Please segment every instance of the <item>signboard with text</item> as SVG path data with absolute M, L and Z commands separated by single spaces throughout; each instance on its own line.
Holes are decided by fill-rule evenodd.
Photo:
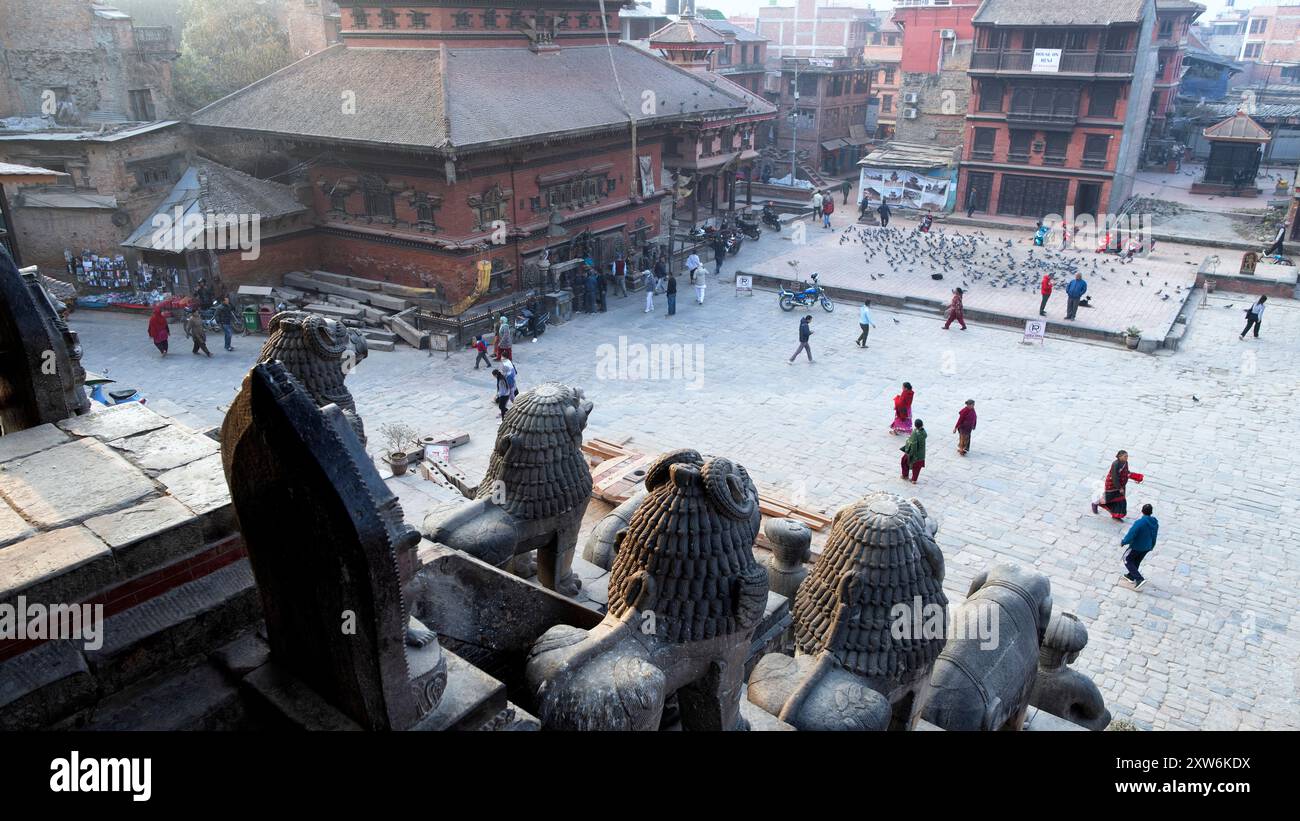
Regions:
M 1024 336 L 1022 340 L 1022 344 L 1031 344 L 1035 342 L 1042 344 L 1044 343 L 1046 330 L 1046 321 L 1032 319 L 1026 321 Z
M 735 295 L 738 296 L 743 293 L 753 296 L 752 276 L 744 275 L 737 275 L 735 278 Z
M 1035 49 L 1033 55 L 1032 72 L 1059 72 L 1062 49 Z

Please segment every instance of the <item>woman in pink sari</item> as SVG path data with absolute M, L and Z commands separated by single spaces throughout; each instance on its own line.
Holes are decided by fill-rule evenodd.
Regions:
M 902 392 L 894 397 L 894 419 L 889 431 L 894 435 L 903 434 L 910 434 L 913 429 L 912 413 L 911 409 L 914 395 L 910 382 L 904 382 Z

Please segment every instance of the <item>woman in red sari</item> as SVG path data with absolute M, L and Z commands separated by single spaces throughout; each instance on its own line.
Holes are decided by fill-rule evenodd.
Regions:
M 964 321 L 963 298 L 964 290 L 958 286 L 953 292 L 952 299 L 948 307 L 947 320 L 942 328 L 947 330 L 954 320 L 959 323 L 962 330 L 966 330 L 966 324 Z
M 889 431 L 894 435 L 911 433 L 913 428 L 912 415 L 911 409 L 914 395 L 910 382 L 904 382 L 901 393 L 894 397 L 894 418 Z
M 166 318 L 162 315 L 162 304 L 156 304 L 148 324 L 148 334 L 162 355 L 166 356 L 168 349 L 169 330 Z
M 1106 475 L 1103 498 L 1091 504 L 1092 512 L 1097 515 L 1099 508 L 1105 508 L 1115 520 L 1123 520 L 1127 513 L 1126 486 L 1129 479 L 1141 483 L 1144 478 L 1143 474 L 1129 471 L 1127 451 L 1120 450 Z

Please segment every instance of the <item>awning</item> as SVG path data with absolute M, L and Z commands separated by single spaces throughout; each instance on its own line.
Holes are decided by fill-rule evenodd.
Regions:
M 824 150 L 836 150 L 845 147 L 846 143 L 843 139 L 840 138 L 824 141 L 820 144 Z
M 21 191 L 15 205 L 24 208 L 89 209 L 115 210 L 118 206 L 115 196 L 75 192 Z

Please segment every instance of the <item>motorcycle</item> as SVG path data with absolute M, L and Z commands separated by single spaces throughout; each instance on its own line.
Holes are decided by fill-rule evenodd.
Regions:
M 763 224 L 778 232 L 782 229 L 779 217 L 775 210 L 765 207 L 761 213 L 761 219 Z
M 743 218 L 738 220 L 739 231 L 746 237 L 752 240 L 758 240 L 761 236 L 762 232 L 758 221 L 752 218 L 748 219 Z
M 516 336 L 525 336 L 534 339 L 541 336 L 545 331 L 549 321 L 549 316 L 547 312 L 537 310 L 535 305 L 531 303 L 523 309 L 513 323 L 513 329 Z
M 743 245 L 744 237 L 740 232 L 734 231 L 730 231 L 725 237 L 726 253 L 731 256 L 735 256 Z
M 115 380 L 110 379 L 106 376 L 86 372 L 85 385 L 90 391 L 90 398 L 101 405 L 108 406 L 138 402 L 142 404 L 147 402 L 136 388 L 106 389 L 107 385 L 114 384 Z
M 818 273 L 811 273 L 812 285 L 799 292 L 792 291 L 782 286 L 778 294 L 780 307 L 785 311 L 790 311 L 797 305 L 808 308 L 819 303 L 826 312 L 831 312 L 835 309 L 833 303 L 818 281 Z

